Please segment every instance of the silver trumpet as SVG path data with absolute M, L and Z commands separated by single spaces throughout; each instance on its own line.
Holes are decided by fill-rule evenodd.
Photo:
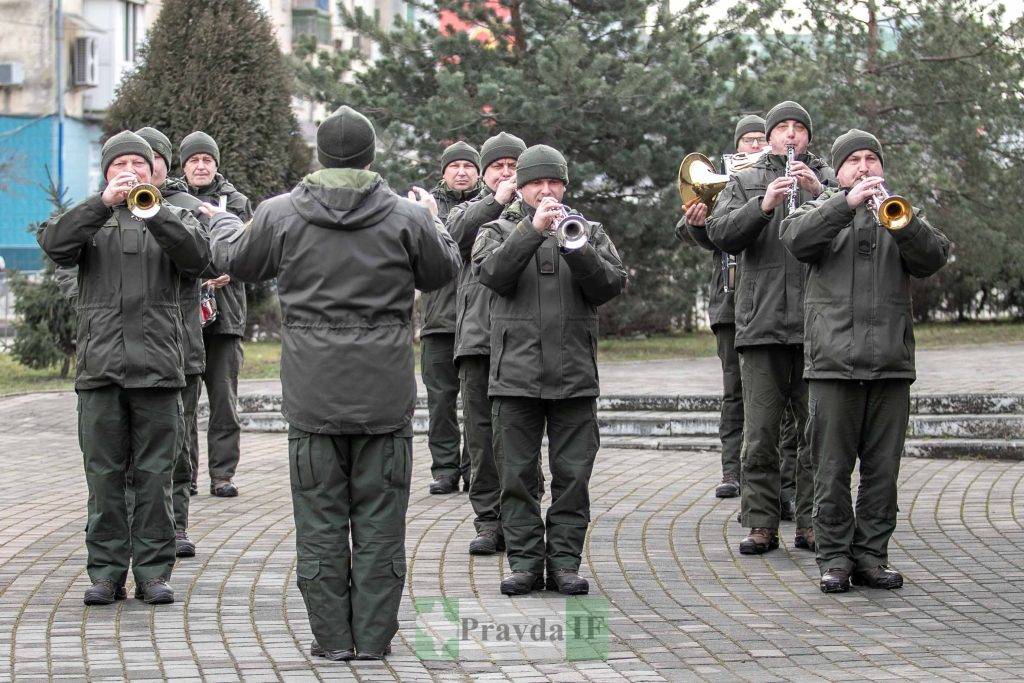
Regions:
M 582 215 L 570 212 L 566 206 L 560 204 L 557 213 L 552 223 L 552 231 L 560 248 L 566 251 L 574 251 L 582 248 L 588 243 L 590 235 L 590 224 Z
M 797 209 L 797 201 L 798 183 L 794 182 L 788 193 L 788 214 L 792 214 Z M 784 174 L 788 177 L 792 176 L 792 165 L 795 159 L 795 145 L 787 145 L 787 160 Z

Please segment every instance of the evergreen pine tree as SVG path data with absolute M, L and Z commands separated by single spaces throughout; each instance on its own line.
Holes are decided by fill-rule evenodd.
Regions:
M 138 67 L 122 81 L 103 125 L 107 134 L 151 125 L 167 135 L 176 149 L 184 135 L 200 129 L 215 137 L 221 152 L 220 168 L 236 187 L 255 202 L 287 190 L 307 170 L 309 154 L 299 136 L 291 104 L 293 78 L 274 35 L 272 24 L 254 0 L 177 0 L 165 3 L 150 31 Z
M 73 306 L 61 293 L 55 275 L 55 263 L 44 256 L 44 269 L 37 280 L 16 272 L 11 279 L 11 288 L 15 301 L 15 335 L 10 354 L 21 364 L 34 369 L 44 369 L 60 364 L 60 377 L 68 377 L 71 361 L 75 353 L 76 333 L 76 317 Z M 50 218 L 60 215 L 70 208 L 66 198 L 66 189 L 58 189 L 52 177 L 47 192 L 54 210 Z M 28 228 L 31 233 L 38 234 L 44 224 L 34 223 Z
M 698 248 L 680 246 L 672 231 L 681 214 L 675 176 L 684 153 L 699 150 L 714 154 L 729 150 L 734 123 L 739 114 L 726 85 L 747 57 L 749 42 L 740 31 L 756 27 L 776 3 L 736 8 L 721 25 L 713 25 L 695 2 L 686 13 L 671 15 L 665 2 L 614 0 L 607 2 L 440 0 L 422 3 L 433 15 L 414 26 L 397 20 L 394 30 L 382 32 L 365 12 L 346 13 L 346 24 L 379 45 L 380 58 L 356 71 L 361 52 L 310 55 L 300 74 L 307 95 L 334 107 L 346 103 L 366 113 L 376 124 L 384 149 L 374 167 L 402 191 L 409 182 L 430 186 L 440 177 L 439 158 L 444 146 L 460 139 L 478 145 L 501 129 L 522 137 L 528 144 L 547 143 L 561 150 L 569 162 L 570 181 L 565 202 L 591 219 L 603 223 L 631 274 L 627 293 L 601 309 L 605 332 L 660 331 L 694 323 L 694 293 L 707 282 L 710 256 Z M 441 24 L 453 16 L 472 30 L 454 31 Z

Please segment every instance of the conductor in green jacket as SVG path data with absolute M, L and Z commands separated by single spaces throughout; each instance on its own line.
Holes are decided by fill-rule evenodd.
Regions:
M 127 573 L 131 567 L 136 583 L 136 596 L 153 605 L 173 602 L 174 594 L 168 583 L 175 559 L 175 539 L 172 509 L 172 471 L 183 440 L 184 422 L 180 392 L 186 385 L 182 344 L 186 333 L 181 316 L 181 277 L 197 278 L 210 262 L 209 240 L 197 220 L 186 210 L 161 201 L 154 216 L 137 217 L 124 204 L 134 184 L 152 182 L 153 149 L 137 134 L 125 130 L 109 138 L 101 150 L 101 168 L 107 186 L 46 225 L 38 238 L 43 249 L 59 266 L 78 267 L 76 391 L 78 395 L 79 433 L 89 494 L 86 534 L 87 566 L 92 585 L 85 593 L 84 603 L 101 606 L 124 598 Z M 126 500 L 129 476 L 135 493 L 131 515 Z
M 406 576 L 405 523 L 412 469 L 412 418 L 416 402 L 412 315 L 415 290 L 434 291 L 454 279 L 461 264 L 457 246 L 436 219 L 434 198 L 419 188 L 415 202 L 394 194 L 380 175 L 367 169 L 376 156 L 373 124 L 355 110 L 344 106 L 323 121 L 317 132 L 317 155 L 324 168 L 306 176 L 291 192 L 263 201 L 248 228 L 211 226 L 215 267 L 246 283 L 277 277 L 283 319 L 281 376 L 284 419 L 288 422 L 288 463 L 296 528 L 297 576 L 314 637 L 311 655 L 335 660 L 384 658 L 398 629 L 398 611 Z
M 788 251 L 809 266 L 805 310 L 804 376 L 809 382 L 809 443 L 815 475 L 813 524 L 817 541 L 816 559 L 821 571 L 820 589 L 824 592 L 845 592 L 852 582 L 869 587 L 892 589 L 902 587 L 903 575 L 888 567 L 888 543 L 896 525 L 898 472 L 909 418 L 909 386 L 916 379 L 911 288 L 912 278 L 930 277 L 947 263 L 951 244 L 942 232 L 930 224 L 919 209 L 905 205 L 906 213 L 891 221 L 876 211 L 885 176 L 883 150 L 876 137 L 856 128 L 838 137 L 831 150 L 839 187 L 802 206 L 782 223 L 782 240 Z M 858 458 L 860 462 L 860 480 L 855 510 L 851 501 L 851 475 Z
M 520 595 L 545 587 L 570 595 L 587 593 L 590 585 L 578 574 L 590 510 L 589 480 L 600 443 L 595 402 L 600 392 L 597 369 L 598 307 L 621 293 L 628 277 L 612 242 L 600 223 L 590 222 L 590 239 L 579 248 L 563 249 L 552 234 L 569 179 L 565 157 L 551 146 L 537 145 L 526 149 L 517 161 L 516 181 L 521 198 L 508 206 L 497 221 L 484 225 L 478 235 L 471 255 L 481 283 L 497 294 L 491 306 L 491 356 L 489 386 L 495 451 L 502 456 L 500 514 L 511 573 L 499 586 L 504 595 Z M 546 520 L 541 517 L 537 482 L 541 443 L 546 430 L 548 438 L 552 497 Z

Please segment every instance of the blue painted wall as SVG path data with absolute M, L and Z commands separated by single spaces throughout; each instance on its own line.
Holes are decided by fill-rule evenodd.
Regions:
M 26 230 L 30 224 L 47 218 L 53 210 L 44 188 L 48 187 L 48 170 L 56 181 L 57 163 L 57 120 L 54 115 L 41 118 L 0 116 L 0 195 L 0 254 L 5 260 L 8 269 L 35 270 L 42 266 L 41 253 L 33 235 Z M 65 119 L 65 184 L 70 202 L 75 203 L 85 198 L 99 184 L 99 142 L 101 131 L 99 124 L 75 119 Z

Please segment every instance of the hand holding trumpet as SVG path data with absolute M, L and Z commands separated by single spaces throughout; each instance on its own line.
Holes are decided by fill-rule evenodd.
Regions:
M 107 184 L 102 193 L 101 198 L 102 202 L 108 207 L 112 208 L 121 204 L 125 203 L 129 190 L 140 182 L 139 178 L 133 173 L 125 171 L 119 173 Z

